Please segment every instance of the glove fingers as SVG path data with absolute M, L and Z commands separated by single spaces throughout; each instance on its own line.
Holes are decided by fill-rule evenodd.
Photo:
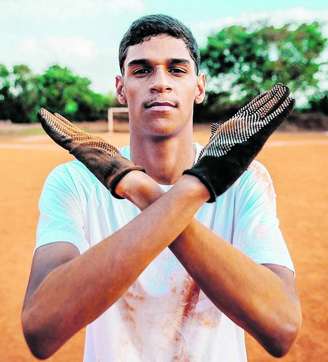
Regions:
M 215 134 L 216 133 L 218 128 L 220 125 L 220 123 L 212 123 L 210 126 L 210 133 L 211 131 L 210 139 L 211 141 L 211 139 Z
M 289 95 L 289 90 L 286 86 L 279 85 L 279 87 L 276 87 L 276 90 L 272 97 L 264 104 L 260 107 L 257 111 L 261 118 L 264 118 L 275 111 L 287 98 Z
M 256 111 L 262 105 L 267 102 L 270 97 L 273 95 L 268 91 L 269 92 L 265 92 L 257 96 L 239 110 L 236 114 L 236 116 L 237 116 L 243 113 L 248 113 Z
M 271 105 L 271 112 L 266 118 L 262 118 L 257 114 L 250 115 L 242 117 L 235 117 L 222 125 L 218 131 L 220 138 L 221 138 L 220 147 L 222 143 L 227 149 L 238 143 L 242 143 L 246 141 L 251 137 L 257 133 L 261 133 L 261 129 L 270 124 L 271 123 L 270 127 L 271 133 L 279 126 L 282 121 L 290 112 L 294 108 L 295 100 L 290 97 L 283 98 L 289 93 L 289 91 L 277 100 L 275 100 L 274 105 Z
M 264 104 L 272 97 L 272 90 L 263 93 L 257 96 L 239 110 L 238 111 L 233 117 L 237 117 L 243 113 L 248 114 L 253 113 Z M 210 139 L 213 137 L 222 123 L 212 123 L 210 127 L 211 134 Z
M 272 120 L 276 119 L 278 120 L 283 119 L 290 113 L 293 108 L 295 104 L 295 100 L 293 99 L 294 98 L 288 97 L 270 114 L 267 118 L 267 123 L 271 122 Z
M 62 123 L 62 126 L 69 130 L 73 133 L 82 134 L 84 134 L 90 137 L 91 139 L 91 136 L 87 133 L 78 127 L 76 126 L 71 122 L 67 119 L 61 115 L 57 113 L 53 114 L 58 118 L 59 118 Z
M 254 113 L 265 104 L 272 99 L 272 90 L 269 92 L 265 92 L 261 94 L 256 97 L 250 102 L 240 109 L 233 117 L 234 118 L 244 115 Z M 215 134 L 218 130 L 218 128 L 223 124 L 221 123 L 212 123 L 210 127 L 211 136 L 210 137 L 210 141 L 215 135 Z M 227 121 L 223 123 L 227 123 L 230 119 Z
M 257 112 L 263 107 L 268 107 L 268 102 L 270 105 L 270 101 L 278 96 L 283 94 L 287 89 L 287 92 L 289 92 L 287 87 L 279 83 L 278 82 L 273 88 L 268 91 L 261 94 L 256 97 L 237 112 L 236 115 L 237 116 L 243 113 L 246 114 Z
M 293 98 L 286 96 L 286 94 L 289 94 L 289 90 L 285 94 L 278 99 L 280 100 L 275 99 L 275 102 L 272 102 L 270 109 L 270 114 L 263 118 L 261 116 L 257 119 L 246 119 L 244 132 L 242 135 L 245 141 L 246 140 L 256 134 L 261 134 L 263 128 L 269 129 L 271 131 L 266 131 L 267 137 L 273 133 L 288 115 L 294 107 L 295 101 Z
M 65 149 L 70 150 L 70 144 L 72 140 L 74 133 L 67 129 L 66 125 L 65 125 L 55 116 L 44 108 L 42 108 L 38 113 L 39 118 L 42 126 L 45 131 L 54 141 Z
M 45 109 L 43 107 L 39 112 L 39 116 L 42 125 L 47 134 L 58 144 L 62 147 L 70 151 L 73 146 L 77 146 L 85 142 L 93 139 L 105 143 L 107 143 L 98 137 L 94 137 L 83 131 L 82 131 L 62 116 L 60 117 L 54 115 Z
M 142 167 L 136 165 L 129 160 L 121 156 L 118 149 L 99 137 L 91 135 L 81 130 L 64 117 L 58 114 L 54 115 L 43 108 L 38 113 L 42 125 L 47 134 L 59 145 L 66 149 L 87 167 L 98 179 L 101 183 L 111 191 L 114 197 L 121 198 L 115 191 L 116 186 L 121 179 L 129 172 L 133 170 L 145 171 Z
M 200 154 L 199 158 L 201 158 L 203 154 L 219 157 L 227 153 L 236 143 L 240 143 L 245 142 L 250 135 L 256 132 L 260 118 L 257 114 L 252 114 L 245 116 L 236 116 L 223 123 L 218 126 L 216 133 L 212 135 L 209 142 L 203 149 Z
M 119 152 L 117 148 L 101 139 L 101 138 L 96 137 L 92 139 L 90 139 L 84 140 L 84 141 L 77 144 L 76 146 L 71 149 L 71 152 L 74 156 L 76 147 L 84 146 L 82 147 L 86 149 L 88 148 L 93 150 L 94 149 L 98 149 L 103 151 L 107 151 L 108 157 L 113 157 L 118 154 L 119 154 Z
M 272 124 L 272 132 L 278 127 L 281 122 L 288 114 L 294 106 L 294 99 L 288 97 L 281 102 L 282 98 L 269 101 L 271 112 L 269 116 L 262 118 L 256 113 L 242 116 L 235 116 L 217 127 L 216 133 L 212 135 L 209 142 L 200 154 L 199 159 L 204 154 L 219 157 L 227 153 L 234 145 L 245 142 L 251 137 L 258 132 L 261 132 L 261 129 L 270 123 L 275 121 L 276 125 Z
M 74 129 L 77 128 L 73 123 L 60 114 L 58 113 L 54 113 L 54 116 L 58 118 L 62 121 L 62 123 L 69 127 Z
M 231 145 L 235 143 L 244 142 L 249 137 L 257 132 L 264 126 L 280 115 L 286 109 L 288 113 L 293 108 L 294 100 L 288 97 L 289 93 L 289 89 L 283 85 L 277 84 L 268 92 L 264 93 L 259 97 L 257 102 L 250 101 L 249 105 L 253 102 L 253 105 L 249 109 L 254 109 L 254 113 L 249 113 L 247 112 L 243 114 L 238 112 L 236 115 L 227 121 L 221 124 L 215 123 L 211 125 L 211 135 L 209 145 L 206 145 L 210 147 L 211 142 L 219 133 L 220 141 L 220 145 Z M 255 111 L 255 109 L 260 104 L 262 106 Z
M 234 117 L 236 117 L 253 113 L 257 113 L 263 117 L 265 117 L 268 113 L 274 109 L 279 105 L 279 101 L 283 102 L 286 97 L 287 97 L 289 93 L 289 89 L 281 84 L 277 84 L 269 91 L 263 93 L 257 96 L 251 101 L 243 107 L 236 113 Z M 210 139 L 214 136 L 218 129 L 221 124 L 219 123 L 211 123 L 211 134 Z

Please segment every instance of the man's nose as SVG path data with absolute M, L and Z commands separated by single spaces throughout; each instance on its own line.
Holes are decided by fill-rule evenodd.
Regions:
M 167 92 L 172 90 L 172 86 L 170 82 L 170 77 L 168 73 L 163 69 L 157 69 L 154 73 L 152 78 L 152 82 L 150 88 L 151 92 L 158 92 L 162 93 L 163 92 Z

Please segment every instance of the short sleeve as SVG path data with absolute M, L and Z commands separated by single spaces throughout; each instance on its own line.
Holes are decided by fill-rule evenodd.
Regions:
M 36 235 L 36 248 L 51 243 L 61 241 L 73 243 L 79 249 L 80 253 L 84 252 L 88 247 L 85 237 L 81 202 L 75 186 L 72 177 L 65 164 L 56 167 L 47 178 L 42 191 L 39 202 L 39 212 L 40 212 Z
M 239 180 L 236 192 L 236 213 L 233 238 L 233 244 L 256 262 L 260 264 L 270 263 L 285 266 L 294 272 L 294 267 L 286 244 L 279 226 L 279 222 L 276 211 L 276 197 L 271 178 L 265 167 L 257 161 L 253 161 L 252 163 Z

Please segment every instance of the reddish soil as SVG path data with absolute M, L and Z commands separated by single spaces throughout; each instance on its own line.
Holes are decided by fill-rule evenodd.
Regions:
M 328 136 L 324 133 L 285 133 L 274 135 L 271 140 L 258 157 L 268 168 L 273 178 L 277 193 L 278 211 L 282 228 L 296 267 L 298 288 L 303 308 L 303 327 L 296 342 L 288 355 L 281 360 L 288 362 L 300 361 L 313 362 L 326 360 L 328 352 L 327 338 L 328 318 L 327 289 L 323 281 L 327 279 L 328 203 Z M 35 361 L 28 350 L 23 337 L 20 322 L 20 311 L 28 278 L 34 245 L 35 231 L 38 214 L 37 204 L 40 191 L 46 176 L 55 165 L 70 159 L 69 155 L 54 144 L 45 136 L 21 136 L 6 135 L 0 137 L 0 162 L 2 169 L 0 182 L 1 186 L 0 233 L 2 240 L 0 244 L 0 254 L 2 269 L 0 276 L 0 324 L 3 328 L 0 343 L 1 360 L 17 362 Z M 75 336 L 56 354 L 49 361 L 67 362 L 82 361 L 84 331 Z M 267 362 L 274 360 L 249 336 L 247 340 L 250 361 Z M 128 142 L 128 133 L 117 133 L 110 137 L 113 144 L 120 145 Z M 197 127 L 195 138 L 205 144 L 208 137 L 207 127 Z M 109 138 L 109 134 L 103 134 L 105 138 Z

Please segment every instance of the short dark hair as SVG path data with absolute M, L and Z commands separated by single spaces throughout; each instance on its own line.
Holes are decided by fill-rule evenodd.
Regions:
M 161 14 L 156 14 L 154 15 L 150 15 L 144 16 L 134 21 L 124 35 L 120 43 L 119 50 L 119 63 L 122 74 L 124 73 L 124 62 L 127 55 L 128 47 L 134 45 L 141 43 L 145 40 L 149 39 L 150 37 L 162 34 L 167 34 L 178 39 L 182 39 L 186 45 L 191 57 L 194 61 L 197 75 L 198 74 L 200 62 L 200 55 L 198 45 L 191 32 L 187 27 L 178 20 L 169 16 Z

